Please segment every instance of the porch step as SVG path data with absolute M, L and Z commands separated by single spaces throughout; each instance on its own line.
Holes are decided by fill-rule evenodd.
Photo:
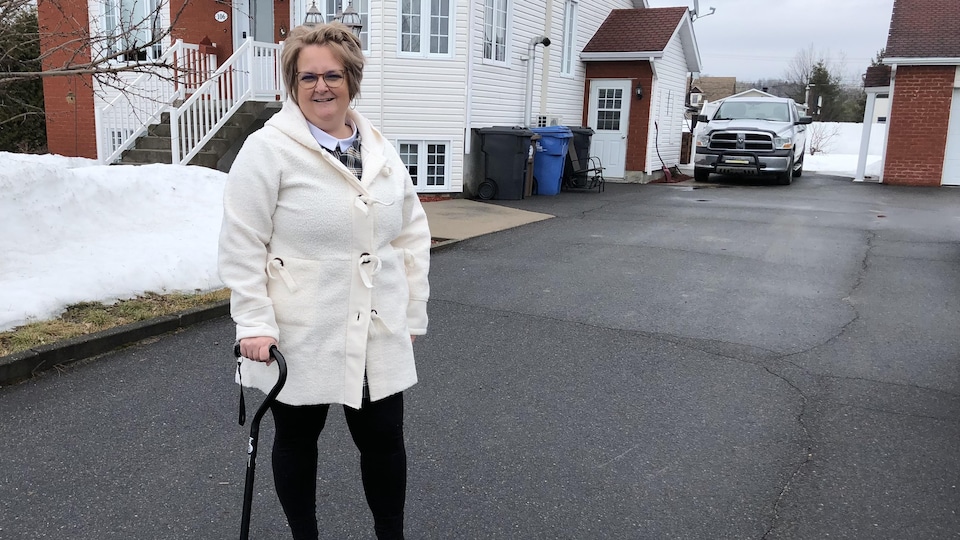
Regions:
M 261 126 L 271 116 L 280 109 L 280 103 L 246 102 L 240 108 L 188 164 L 227 171 L 236 154 L 246 137 Z M 117 164 L 134 164 L 171 163 L 170 116 L 168 112 L 161 113 L 160 123 L 149 126 L 145 135 L 138 138 L 133 148 L 123 153 Z

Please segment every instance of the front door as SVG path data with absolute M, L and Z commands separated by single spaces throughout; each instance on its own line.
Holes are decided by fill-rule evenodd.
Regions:
M 960 185 L 960 88 L 954 88 L 947 137 L 945 156 L 943 168 L 942 185 Z
M 234 47 L 235 51 L 247 38 L 252 38 L 256 41 L 268 43 L 275 43 L 274 32 L 274 0 L 233 0 L 234 19 Z
M 631 90 L 632 84 L 630 80 L 593 80 L 590 85 L 590 102 L 588 114 L 588 125 L 595 131 L 591 144 L 591 154 L 599 157 L 604 168 L 604 177 L 623 178 L 625 173 L 625 161 L 627 145 L 627 135 Z

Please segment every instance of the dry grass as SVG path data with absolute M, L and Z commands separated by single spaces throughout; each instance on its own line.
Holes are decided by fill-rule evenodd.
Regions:
M 148 319 L 171 314 L 191 308 L 216 303 L 229 298 L 229 289 L 222 289 L 213 292 L 198 294 L 170 294 L 164 295 L 149 293 L 130 300 L 123 300 L 111 305 L 106 305 L 95 302 L 87 302 L 69 306 L 61 316 L 56 319 L 31 323 L 0 334 L 0 357 L 36 347 Z

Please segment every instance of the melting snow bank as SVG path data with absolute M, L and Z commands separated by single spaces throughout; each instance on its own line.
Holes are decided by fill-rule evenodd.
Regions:
M 0 331 L 32 321 L 57 317 L 67 305 L 85 301 L 111 302 L 146 292 L 205 291 L 223 286 L 216 273 L 217 242 L 222 214 L 222 196 L 226 174 L 202 167 L 165 165 L 125 166 L 101 166 L 92 160 L 51 155 L 25 155 L 0 152 L 0 225 L 4 233 L 0 238 L 0 248 L 4 254 L 0 267 Z

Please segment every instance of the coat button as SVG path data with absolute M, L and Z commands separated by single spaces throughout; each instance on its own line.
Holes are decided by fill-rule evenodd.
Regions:
M 392 169 L 389 167 L 384 167 L 381 171 L 384 176 L 390 176 L 392 173 Z

